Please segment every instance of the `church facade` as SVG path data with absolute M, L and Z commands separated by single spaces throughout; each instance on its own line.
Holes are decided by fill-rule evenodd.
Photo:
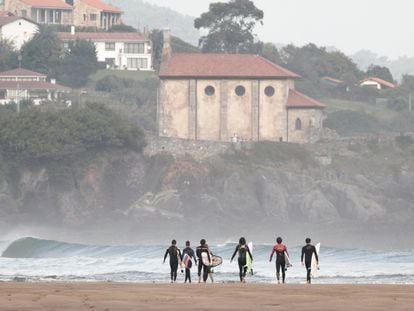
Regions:
M 170 54 L 168 40 L 165 45 L 163 60 L 159 75 L 160 81 L 158 108 L 159 136 L 198 140 L 221 141 L 278 141 L 302 143 L 311 143 L 318 140 L 322 129 L 324 105 L 313 99 L 306 96 L 295 90 L 295 80 L 300 76 L 257 55 L 239 54 Z

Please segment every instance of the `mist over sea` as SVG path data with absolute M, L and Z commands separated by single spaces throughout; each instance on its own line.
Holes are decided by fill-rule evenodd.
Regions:
M 108 246 L 75 244 L 56 241 L 31 238 L 24 238 L 13 241 L 0 241 L 0 281 L 52 282 L 57 281 L 99 281 L 153 283 L 164 283 L 169 282 L 169 269 L 168 258 L 166 264 L 161 264 L 167 245 L 141 246 L 137 245 L 127 246 Z M 357 249 L 339 249 L 321 245 L 320 270 L 314 279 L 314 283 L 323 284 L 414 284 L 414 250 L 390 251 L 372 251 Z M 254 275 L 247 278 L 247 282 L 264 283 L 275 283 L 275 263 L 267 261 L 273 245 L 255 245 L 253 250 L 254 264 Z M 213 253 L 223 257 L 224 261 L 222 265 L 214 269 L 214 282 L 238 282 L 238 269 L 237 262 L 230 263 L 230 258 L 236 245 L 234 242 L 220 245 L 210 245 Z M 300 246 L 288 248 L 294 266 L 287 271 L 287 283 L 305 283 L 305 270 L 300 263 Z M 196 268 L 192 267 L 192 274 L 193 281 L 197 281 Z M 184 278 L 183 274 L 179 273 L 177 282 L 182 282 Z

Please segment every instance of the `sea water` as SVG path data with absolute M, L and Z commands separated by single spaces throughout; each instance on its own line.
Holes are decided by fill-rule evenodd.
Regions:
M 76 244 L 32 238 L 23 238 L 18 240 L 0 242 L 0 281 L 106 281 L 121 282 L 158 283 L 169 282 L 169 267 L 168 260 L 163 264 L 163 258 L 167 245 L 141 246 L 137 245 L 127 246 L 109 246 Z M 414 250 L 392 251 L 372 251 L 356 249 L 339 249 L 322 246 L 320 252 L 320 269 L 314 279 L 313 283 L 326 284 L 414 284 Z M 254 274 L 247 277 L 247 282 L 262 283 L 275 283 L 275 262 L 269 263 L 269 256 L 273 245 L 255 245 L 253 254 L 254 260 L 253 264 Z M 230 263 L 230 258 L 237 244 L 231 243 L 221 245 L 210 245 L 213 253 L 223 258 L 223 265 L 214 268 L 214 282 L 238 282 L 238 270 L 237 259 Z M 293 266 L 287 270 L 287 283 L 304 283 L 306 274 L 305 268 L 300 263 L 301 247 L 291 247 L 289 251 Z M 193 280 L 197 280 L 196 267 L 192 267 Z M 177 282 L 183 281 L 184 277 L 179 271 Z

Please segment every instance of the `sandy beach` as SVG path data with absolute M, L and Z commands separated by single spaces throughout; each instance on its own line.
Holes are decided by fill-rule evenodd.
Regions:
M 2 282 L 0 286 L 0 310 L 11 310 L 15 311 L 28 310 L 178 310 L 333 310 L 414 310 L 414 285 L 304 285 L 248 284 L 146 284 L 108 283 L 34 283 Z

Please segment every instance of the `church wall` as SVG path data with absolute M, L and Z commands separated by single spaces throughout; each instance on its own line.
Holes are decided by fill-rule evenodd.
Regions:
M 324 115 L 322 109 L 304 109 L 297 108 L 293 109 L 288 109 L 288 141 L 296 143 L 314 143 L 319 139 L 323 121 Z M 296 129 L 296 120 L 300 119 L 301 129 Z
M 189 86 L 190 82 L 187 80 L 161 80 L 160 87 L 159 97 L 160 102 L 158 114 L 159 122 L 159 132 L 160 136 L 183 138 L 183 139 L 194 138 L 189 136 Z
M 221 110 L 221 80 L 197 80 L 197 112 L 196 121 L 197 125 L 196 134 L 197 139 L 204 140 L 220 140 L 220 130 L 221 120 L 220 116 Z M 206 87 L 214 87 L 214 94 L 206 95 Z

